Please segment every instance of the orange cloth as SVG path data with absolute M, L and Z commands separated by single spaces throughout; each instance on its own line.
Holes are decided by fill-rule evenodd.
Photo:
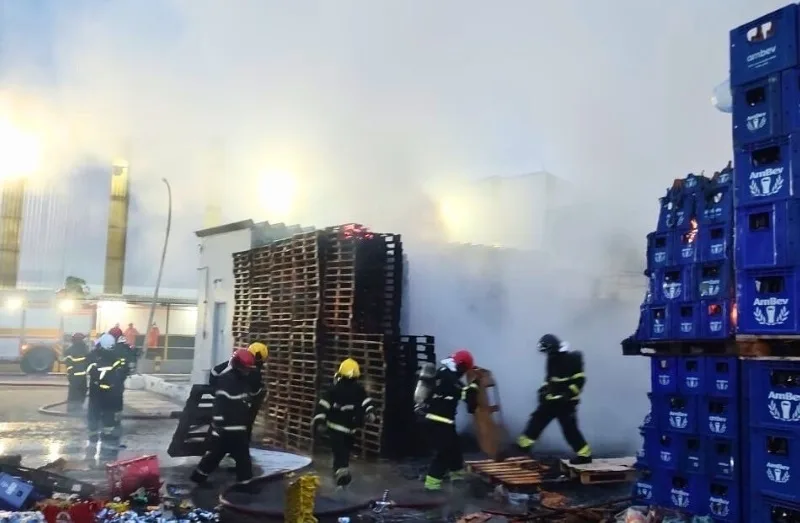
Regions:
M 136 343 L 136 338 L 139 334 L 139 333 L 134 327 L 130 327 L 125 330 L 123 335 L 127 339 L 129 344 L 132 346 Z

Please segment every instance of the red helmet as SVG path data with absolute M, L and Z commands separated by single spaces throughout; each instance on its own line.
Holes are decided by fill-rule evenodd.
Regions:
M 237 349 L 233 354 L 231 360 L 232 366 L 237 369 L 253 369 L 256 367 L 256 363 L 255 356 L 251 352 L 246 349 Z
M 108 331 L 108 334 L 112 335 L 115 339 L 116 339 L 123 335 L 123 331 L 118 327 L 115 326 Z
M 471 370 L 474 366 L 474 359 L 471 353 L 467 350 L 463 349 L 459 349 L 453 353 L 451 357 L 455 363 L 458 369 L 464 372 Z

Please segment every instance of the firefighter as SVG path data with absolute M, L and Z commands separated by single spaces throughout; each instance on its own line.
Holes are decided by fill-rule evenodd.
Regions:
M 463 479 L 464 475 L 461 444 L 456 430 L 455 421 L 458 404 L 463 400 L 467 405 L 468 413 L 474 413 L 478 402 L 478 384 L 474 381 L 465 386 L 461 377 L 474 367 L 474 359 L 470 352 L 462 349 L 454 352 L 450 357 L 443 360 L 433 379 L 429 399 L 419 404 L 415 410 L 424 417 L 434 454 L 425 479 L 425 489 L 429 491 L 441 491 L 443 478 L 448 475 L 451 481 Z
M 577 415 L 577 408 L 585 382 L 583 358 L 581 352 L 570 350 L 568 343 L 562 341 L 553 334 L 546 334 L 539 339 L 538 350 L 547 356 L 546 369 L 546 381 L 538 390 L 539 405 L 531 415 L 523 434 L 518 437 L 517 444 L 522 450 L 529 452 L 536 440 L 552 420 L 557 419 L 568 443 L 576 454 L 569 462 L 573 464 L 586 464 L 592 462 L 591 449 L 578 428 Z
M 224 456 L 228 453 L 236 462 L 236 473 L 238 482 L 247 483 L 253 476 L 251 459 L 249 451 L 248 428 L 252 395 L 250 380 L 248 375 L 256 370 L 256 361 L 252 353 L 245 349 L 237 349 L 230 360 L 231 370 L 220 375 L 216 383 L 217 389 L 214 394 L 212 430 L 207 444 L 208 448 L 190 479 L 198 485 L 205 485 L 209 475 L 217 469 Z
M 331 387 L 324 392 L 318 403 L 312 423 L 312 432 L 328 433 L 333 456 L 333 473 L 337 486 L 344 487 L 351 483 L 351 475 L 349 469 L 349 462 L 353 441 L 353 435 L 356 429 L 362 426 L 365 421 L 375 422 L 376 418 L 374 404 L 359 380 L 361 374 L 358 363 L 354 359 L 348 358 L 341 362 Z
M 117 325 L 107 332 L 114 337 L 115 343 L 115 350 L 118 354 L 120 358 L 124 358 L 126 363 L 127 373 L 126 377 L 136 373 L 137 369 L 137 361 L 135 351 L 119 326 Z
M 103 461 L 114 461 L 118 455 L 121 432 L 120 422 L 122 406 L 122 394 L 127 373 L 126 362 L 115 349 L 115 341 L 113 335 L 105 334 L 99 339 L 99 347 L 90 353 L 86 372 L 89 392 L 89 399 L 87 413 L 88 442 L 86 452 L 87 459 L 93 459 L 99 441 L 101 449 L 100 456 Z
M 251 388 L 252 401 L 250 415 L 250 421 L 248 425 L 248 437 L 252 434 L 252 430 L 255 419 L 266 395 L 266 389 L 263 382 L 262 371 L 268 355 L 268 347 L 264 343 L 258 342 L 251 343 L 247 350 L 254 356 L 256 365 L 255 372 L 248 373 L 248 378 Z M 219 381 L 220 377 L 231 370 L 231 359 L 217 365 L 211 370 L 209 380 L 209 385 L 216 388 Z
M 87 360 L 89 353 L 89 349 L 85 342 L 85 336 L 80 333 L 74 333 L 71 338 L 72 344 L 65 350 L 63 361 L 66 366 L 68 383 L 67 412 L 74 413 L 82 410 L 86 398 L 87 388 L 86 369 L 88 364 Z

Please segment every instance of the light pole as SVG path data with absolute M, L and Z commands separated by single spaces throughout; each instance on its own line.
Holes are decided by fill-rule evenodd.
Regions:
M 172 199 L 171 186 L 166 178 L 161 178 L 166 186 L 168 195 L 168 209 L 165 236 L 156 284 L 151 305 L 142 348 L 142 354 L 137 368 L 141 373 L 142 363 L 146 359 L 148 344 L 149 333 L 153 323 L 163 271 L 168 244 L 171 227 Z

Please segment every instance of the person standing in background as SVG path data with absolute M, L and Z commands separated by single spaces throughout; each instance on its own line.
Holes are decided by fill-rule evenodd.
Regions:
M 159 346 L 160 331 L 154 321 L 148 332 L 147 337 L 147 348 L 151 350 Z
M 127 341 L 129 345 L 133 348 L 136 344 L 136 340 L 139 335 L 139 331 L 135 328 L 133 323 L 129 323 L 127 328 L 123 334 Z

